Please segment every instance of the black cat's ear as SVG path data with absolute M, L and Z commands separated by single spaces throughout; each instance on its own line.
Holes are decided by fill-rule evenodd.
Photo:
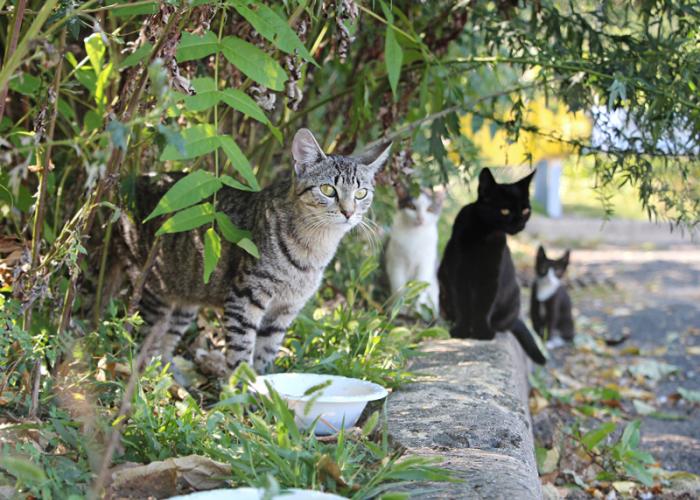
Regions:
M 359 163 L 366 166 L 373 176 L 382 169 L 383 166 L 389 157 L 393 143 L 381 142 L 352 157 Z
M 497 184 L 489 168 L 483 168 L 479 175 L 478 196 L 483 197 L 491 188 Z
M 539 261 L 540 259 L 545 260 L 547 259 L 546 253 L 544 248 L 541 244 L 538 248 L 537 255 L 537 260 Z
M 563 262 L 564 266 L 566 266 L 569 264 L 570 258 L 570 251 L 571 250 L 567 249 L 564 254 L 560 260 Z
M 301 174 L 305 165 L 314 164 L 327 158 L 310 130 L 302 128 L 295 134 L 292 145 L 292 154 L 295 163 L 294 165 L 297 175 Z
M 517 182 L 518 187 L 520 187 L 526 194 L 529 190 L 529 186 L 535 174 L 536 170 L 533 170 L 531 173 Z

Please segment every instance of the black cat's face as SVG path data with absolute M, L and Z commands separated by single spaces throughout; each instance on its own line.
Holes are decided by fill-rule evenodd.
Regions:
M 537 276 L 541 278 L 547 275 L 551 269 L 557 278 L 562 278 L 569 264 L 570 251 L 567 249 L 563 256 L 558 259 L 549 259 L 546 254 L 544 249 L 541 245 L 538 249 L 536 260 L 536 265 L 535 267 Z
M 511 235 L 521 232 L 530 216 L 531 210 L 529 198 L 529 188 L 534 172 L 514 184 L 497 184 L 489 169 L 483 168 L 479 176 L 479 182 L 477 203 L 479 216 L 484 224 L 493 229 L 505 232 Z

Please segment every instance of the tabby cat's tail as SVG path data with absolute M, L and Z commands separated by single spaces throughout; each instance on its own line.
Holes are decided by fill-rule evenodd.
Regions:
M 517 319 L 511 330 L 514 335 L 528 356 L 536 363 L 543 366 L 546 362 L 546 359 L 537 342 L 532 333 L 521 319 Z

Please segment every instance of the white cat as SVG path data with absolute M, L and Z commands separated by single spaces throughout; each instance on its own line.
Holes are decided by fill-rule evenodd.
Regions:
M 410 280 L 428 282 L 428 287 L 423 290 L 417 300 L 417 305 L 424 305 L 431 309 L 436 315 L 439 311 L 439 290 L 436 273 L 438 262 L 438 229 L 437 225 L 444 197 L 444 191 L 432 192 L 423 190 L 417 198 L 412 198 L 408 193 L 397 190 L 399 194 L 399 209 L 393 223 L 386 252 L 386 267 L 392 293 L 396 293 Z

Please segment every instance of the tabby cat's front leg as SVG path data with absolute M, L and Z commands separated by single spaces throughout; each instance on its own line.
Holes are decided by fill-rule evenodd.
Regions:
M 245 362 L 252 366 L 256 340 L 256 334 L 260 326 L 266 308 L 269 301 L 269 297 L 263 297 L 256 293 L 253 288 L 244 285 L 240 288 L 234 285 L 224 305 L 224 325 L 226 332 L 226 362 L 229 370 L 234 370 L 240 363 Z
M 283 341 L 288 328 L 298 313 L 299 307 L 289 306 L 283 306 L 279 307 L 272 307 L 270 311 L 266 314 L 258 331 L 255 347 L 254 366 L 256 373 L 262 374 L 268 371 L 272 365 Z

